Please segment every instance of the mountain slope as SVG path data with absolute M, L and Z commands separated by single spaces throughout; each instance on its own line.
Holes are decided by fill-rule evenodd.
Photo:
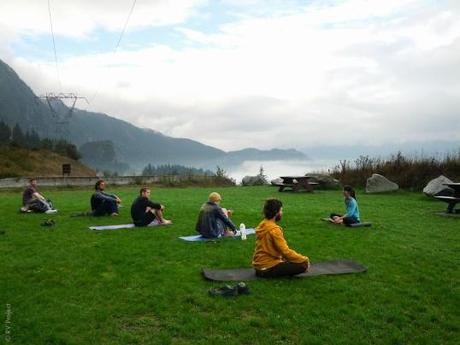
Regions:
M 25 130 L 34 128 L 40 135 L 44 137 L 49 135 L 47 128 L 51 128 L 51 123 L 54 119 L 48 107 L 43 104 L 34 94 L 32 90 L 22 81 L 13 69 L 0 60 L 0 118 L 12 127 L 17 123 Z
M 42 137 L 64 137 L 79 146 L 87 142 L 109 140 L 114 143 L 117 161 L 126 162 L 138 170 L 148 163 L 156 164 L 167 163 L 185 164 L 200 166 L 214 166 L 218 163 L 225 162 L 236 164 L 248 159 L 260 160 L 281 159 L 306 159 L 303 154 L 294 150 L 274 150 L 266 151 L 251 149 L 226 153 L 225 151 L 188 139 L 170 137 L 149 129 L 141 129 L 125 121 L 113 118 L 105 114 L 86 111 L 75 109 L 70 117 L 68 108 L 60 101 L 52 102 L 53 112 L 32 91 L 9 66 L 0 60 L 0 119 L 13 127 L 17 122 L 24 131 L 34 129 Z
M 195 161 L 201 161 L 216 158 L 226 153 L 224 151 L 211 147 L 189 139 L 175 138 L 169 137 L 149 129 L 142 129 L 134 126 L 124 121 L 112 118 L 104 114 L 75 110 L 73 115 L 69 124 L 71 141 L 78 145 L 91 141 L 107 140 L 111 140 L 114 144 L 118 160 L 133 163 L 143 163 L 147 162 L 164 163 L 191 163 Z
M 0 178 L 10 177 L 27 176 L 31 177 L 38 176 L 62 176 L 62 164 L 71 164 L 72 171 L 70 176 L 96 176 L 96 172 L 79 162 L 50 151 L 44 150 L 29 150 L 24 148 L 0 145 L 0 161 L 2 162 L 0 168 Z
M 60 115 L 59 119 L 51 112 L 48 106 L 44 104 L 7 64 L 0 61 L 0 118 L 12 127 L 17 123 L 25 130 L 35 129 L 41 137 L 57 137 L 63 134 L 74 144 L 79 145 L 89 141 L 110 140 L 114 142 L 117 154 L 117 159 L 131 163 L 152 162 L 192 162 L 196 160 L 203 160 L 212 159 L 224 154 L 224 151 L 187 139 L 172 138 L 151 130 L 141 129 L 121 120 L 116 119 L 104 114 L 84 111 L 75 109 L 62 132 L 56 130 L 56 122 L 65 118 L 68 114 L 68 109 L 62 102 L 52 102 L 53 109 Z

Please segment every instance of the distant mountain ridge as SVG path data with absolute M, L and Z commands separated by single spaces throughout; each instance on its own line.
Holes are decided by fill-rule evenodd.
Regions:
M 213 167 L 217 164 L 238 164 L 246 160 L 278 160 L 307 159 L 304 154 L 293 149 L 287 150 L 276 149 L 268 150 L 249 149 L 227 152 L 216 148 L 190 139 L 169 137 L 151 129 L 139 128 L 125 121 L 117 119 L 105 114 L 75 109 L 65 123 L 65 128 L 61 128 L 66 134 L 66 139 L 79 146 L 87 142 L 106 140 L 113 141 L 118 161 L 125 162 L 137 170 L 141 169 L 149 163 L 156 164 L 170 163 L 175 164 L 186 164 L 201 167 Z M 40 100 L 33 92 L 20 78 L 13 69 L 0 60 L 0 119 L 13 127 L 17 122 L 24 131 L 33 129 L 42 137 L 62 137 L 56 129 L 56 124 L 68 115 L 68 107 L 60 101 L 53 103 L 54 114 L 46 104 Z

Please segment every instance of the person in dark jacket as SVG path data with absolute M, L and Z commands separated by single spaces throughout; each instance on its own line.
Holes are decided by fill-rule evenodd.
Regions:
M 172 224 L 171 220 L 168 220 L 163 217 L 163 213 L 165 209 L 163 205 L 153 202 L 149 199 L 151 192 L 149 188 L 145 187 L 140 189 L 140 196 L 136 198 L 131 207 L 131 216 L 135 225 L 140 227 L 149 225 L 151 223 L 156 220 L 160 224 Z
M 220 207 L 221 197 L 218 193 L 214 192 L 209 195 L 208 202 L 202 205 L 196 226 L 196 231 L 200 233 L 203 237 L 210 238 L 217 238 L 223 236 L 233 236 L 236 232 L 236 227 L 229 218 L 231 211 Z
M 104 180 L 98 180 L 95 185 L 95 191 L 91 198 L 91 208 L 94 216 L 103 216 L 105 215 L 118 216 L 118 207 L 122 200 L 117 196 L 113 194 L 109 194 L 104 192 L 106 184 Z
M 29 184 L 23 193 L 22 197 L 23 201 L 23 205 L 19 211 L 26 213 L 32 212 L 43 213 L 56 213 L 57 211 L 53 206 L 50 200 L 45 198 L 42 194 L 39 193 L 37 185 L 37 181 L 34 177 L 29 180 Z

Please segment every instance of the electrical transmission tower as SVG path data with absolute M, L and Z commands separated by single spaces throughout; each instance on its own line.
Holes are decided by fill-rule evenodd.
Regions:
M 84 99 L 88 104 L 88 100 L 84 97 L 78 96 L 73 93 L 48 93 L 39 97 L 42 100 L 46 101 L 54 119 L 56 136 L 59 138 L 65 138 L 69 136 L 68 125 L 76 104 L 77 100 Z M 59 111 L 57 108 L 62 104 L 66 109 L 65 111 Z M 71 105 L 67 106 L 62 100 L 70 100 Z

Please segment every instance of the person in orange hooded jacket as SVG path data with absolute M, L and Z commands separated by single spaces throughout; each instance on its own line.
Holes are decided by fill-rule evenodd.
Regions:
M 300 254 L 289 248 L 283 234 L 283 230 L 276 222 L 281 220 L 283 212 L 282 207 L 282 201 L 275 199 L 269 199 L 265 201 L 263 212 L 265 219 L 256 227 L 256 246 L 253 258 L 252 264 L 256 271 L 257 276 L 266 278 L 282 276 L 293 276 L 307 271 L 310 265 L 309 258 Z

